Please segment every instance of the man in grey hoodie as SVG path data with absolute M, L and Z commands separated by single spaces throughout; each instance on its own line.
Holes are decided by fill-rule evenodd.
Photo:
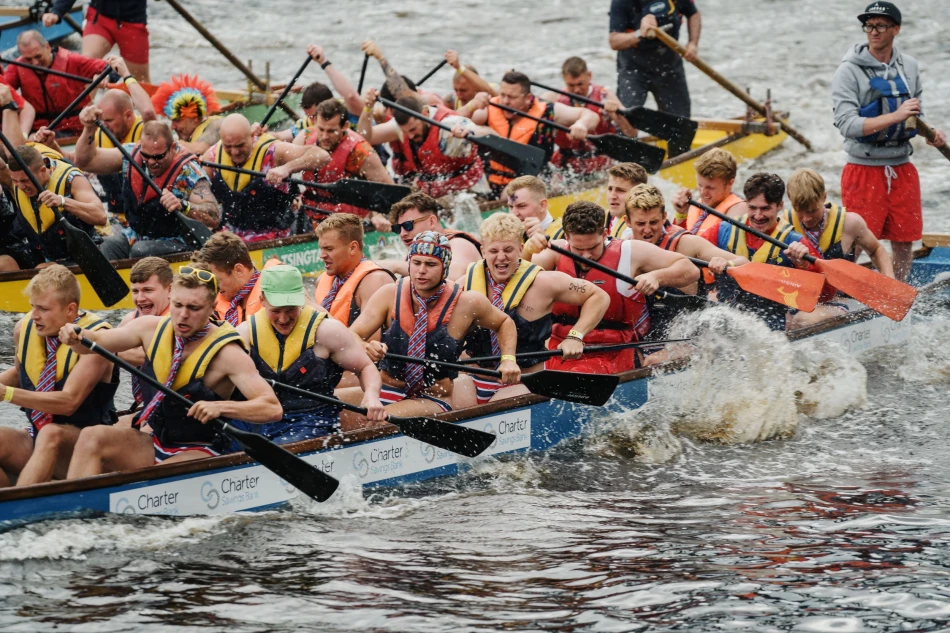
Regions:
M 913 242 L 921 237 L 923 225 L 919 177 L 909 158 L 913 151 L 910 140 L 916 133 L 916 117 L 923 117 L 920 98 L 922 93 L 917 60 L 894 47 L 894 40 L 901 30 L 901 12 L 891 2 L 875 1 L 859 17 L 869 43 L 855 45 L 845 56 L 837 70 L 832 84 L 835 124 L 843 136 L 847 160 L 841 179 L 842 201 L 848 210 L 860 214 L 876 237 L 891 240 L 895 275 L 899 279 L 905 279 L 911 267 Z M 945 143 L 944 133 L 937 130 L 934 145 L 939 147 Z

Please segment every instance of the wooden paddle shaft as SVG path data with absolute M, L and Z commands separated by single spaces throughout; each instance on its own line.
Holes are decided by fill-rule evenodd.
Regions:
M 925 122 L 919 118 L 917 118 L 916 125 L 918 132 L 926 139 L 932 143 L 936 137 L 935 131 Z M 949 148 L 946 143 L 941 147 L 935 148 L 949 160 L 950 160 L 950 146 Z
M 720 74 L 698 57 L 690 62 L 714 81 L 762 115 L 767 115 L 766 107 L 743 90 Z M 646 37 L 655 37 L 667 46 L 685 58 L 686 50 L 679 42 L 660 29 L 650 29 Z M 789 125 L 787 121 L 776 117 L 787 134 L 811 151 L 813 146 L 806 137 Z
M 696 200 L 690 199 L 689 203 L 728 223 L 732 224 L 737 227 L 755 236 L 780 248 L 784 249 L 788 248 L 788 244 L 749 226 L 734 218 L 728 216 Z M 803 258 L 810 263 L 814 263 L 818 260 L 813 256 L 809 254 Z

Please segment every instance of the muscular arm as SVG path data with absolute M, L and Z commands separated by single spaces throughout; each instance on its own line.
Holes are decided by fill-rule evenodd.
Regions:
M 462 238 L 457 238 L 450 241 L 453 252 L 453 256 L 447 277 L 447 281 L 455 281 L 463 277 L 469 265 L 473 262 L 481 259 L 481 255 L 472 243 Z
M 532 256 L 530 261 L 548 271 L 554 271 L 557 265 L 559 254 L 548 248 L 545 248 L 537 252 Z M 547 240 L 542 236 L 540 237 L 533 237 L 527 242 L 533 246 L 540 241 L 543 242 Z M 567 248 L 567 242 L 563 240 L 555 240 L 552 243 L 562 248 Z
M 385 325 L 387 314 L 395 298 L 395 284 L 385 285 L 372 295 L 363 305 L 359 316 L 349 329 L 361 341 L 365 341 L 371 338 L 375 332 Z
M 571 277 L 564 273 L 555 271 L 543 273 L 546 282 L 550 284 L 552 301 L 565 303 L 581 307 L 577 322 L 573 328 L 585 335 L 595 328 L 611 304 L 609 295 L 592 283 L 585 280 Z
M 65 203 L 62 208 L 89 224 L 100 226 L 108 223 L 108 218 L 102 203 L 85 176 L 76 175 L 70 184 L 70 197 L 65 197 Z
M 275 155 L 275 163 L 286 168 L 292 174 L 307 170 L 316 171 L 329 161 L 329 154 L 317 146 L 299 146 L 284 142 L 279 142 Z
M 385 286 L 389 286 L 395 283 L 391 276 L 381 271 L 375 271 L 367 274 L 359 284 L 356 294 L 357 305 L 360 307 L 368 303 L 371 298 L 377 291 Z
M 635 138 L 638 132 L 637 130 L 626 117 L 621 114 L 614 112 L 608 112 L 607 115 L 617 128 L 623 135 Z M 619 103 L 623 106 L 618 97 L 613 92 L 607 91 L 607 101 L 613 100 Z
M 67 378 L 62 390 L 45 392 L 40 392 L 18 389 L 14 393 L 11 403 L 15 405 L 56 415 L 68 416 L 73 414 L 86 399 L 96 385 L 110 368 L 111 364 L 99 355 L 89 355 L 79 359 Z
M 579 121 L 587 128 L 588 132 L 594 131 L 599 123 L 599 116 L 591 110 L 585 108 L 569 106 L 562 103 L 554 103 L 554 120 L 558 123 L 569 126 Z
M 20 114 L 20 123 L 21 129 L 24 135 L 28 134 L 32 129 L 33 122 L 35 121 L 36 113 L 35 108 L 28 102 L 26 102 L 21 109 Z
M 121 152 L 116 148 L 103 149 L 96 146 L 95 141 L 95 133 L 98 128 L 94 126 L 85 126 L 75 147 L 75 156 L 76 166 L 86 172 L 96 174 L 108 174 L 121 172 L 123 158 Z
M 700 259 L 708 261 L 715 257 L 720 257 L 736 266 L 740 266 L 749 263 L 748 259 L 719 248 L 700 236 L 694 235 L 682 235 L 677 246 L 676 252 L 686 256 Z
M 379 145 L 386 142 L 395 142 L 399 140 L 399 130 L 398 125 L 394 119 L 385 122 L 374 126 L 372 114 L 364 111 L 361 115 L 358 124 L 358 128 L 357 132 L 368 142 L 372 145 Z
M 237 345 L 226 345 L 215 356 L 209 369 L 211 371 L 221 371 L 245 397 L 245 401 L 227 400 L 219 403 L 221 416 L 257 423 L 278 422 L 283 416 L 283 410 L 279 401 L 272 389 L 262 377 L 248 354 Z
M 413 93 L 409 87 L 401 76 L 389 63 L 385 58 L 381 57 L 378 60 L 386 78 L 386 84 L 389 88 L 395 100 L 405 95 Z
M 331 64 L 324 70 L 333 87 L 342 98 L 349 113 L 356 115 L 361 114 L 364 106 L 364 101 L 345 75 L 334 65 Z
M 631 250 L 631 276 L 636 277 L 645 273 L 652 273 L 659 286 L 679 288 L 694 283 L 699 279 L 700 270 L 683 255 L 662 249 L 650 243 L 635 240 L 634 246 Z
M 81 336 L 86 339 L 94 342 L 101 347 L 116 354 L 138 347 L 146 348 L 161 317 L 153 316 L 142 316 L 119 328 L 98 330 L 94 331 L 83 330 Z M 79 343 L 79 337 L 75 333 L 71 323 L 60 330 L 60 340 L 79 355 L 91 355 L 96 353 Z
M 134 107 L 140 114 L 142 121 L 146 123 L 158 119 L 150 96 L 137 81 L 126 84 Z
M 189 198 L 190 208 L 188 215 L 198 220 L 204 224 L 210 229 L 215 230 L 220 223 L 221 215 L 220 205 L 213 194 L 209 181 L 202 178 L 194 187 Z
M 366 180 L 376 182 L 388 184 L 393 184 L 392 178 L 385 168 L 378 154 L 374 151 L 366 157 L 362 165 L 361 174 Z
M 370 360 L 362 346 L 355 341 L 350 331 L 341 323 L 335 320 L 327 319 L 319 325 L 317 337 L 319 341 L 318 345 L 330 351 L 330 359 L 346 371 L 353 372 L 359 379 L 361 387 L 364 393 L 369 393 L 378 398 L 381 385 L 380 375 L 376 367 Z
M 137 347 L 118 354 L 122 359 L 137 367 L 142 365 L 146 359 L 145 350 L 141 347 Z M 134 320 L 135 311 L 126 314 L 117 327 L 122 327 L 127 325 Z
M 698 46 L 702 28 L 701 12 L 697 10 L 694 14 L 687 19 L 687 25 L 689 38 L 688 43 Z
M 886 277 L 895 278 L 891 257 L 881 243 L 868 228 L 864 219 L 859 215 L 852 213 L 847 213 L 845 221 L 845 232 L 853 235 L 853 246 L 859 247 L 868 254 L 877 270 Z

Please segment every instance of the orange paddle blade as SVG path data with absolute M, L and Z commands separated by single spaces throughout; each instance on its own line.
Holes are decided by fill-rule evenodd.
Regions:
M 728 268 L 726 272 L 738 283 L 739 287 L 748 292 L 801 311 L 810 312 L 815 309 L 825 280 L 822 275 L 807 271 L 755 262 L 740 266 Z
M 914 287 L 886 276 L 878 272 L 842 259 L 817 260 L 816 264 L 824 274 L 830 284 L 881 314 L 896 321 L 902 320 L 910 309 L 916 299 L 917 291 Z

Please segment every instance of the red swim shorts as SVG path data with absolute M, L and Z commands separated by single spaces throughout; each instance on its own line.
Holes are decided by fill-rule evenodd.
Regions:
M 878 238 L 899 242 L 912 242 L 921 238 L 923 226 L 921 194 L 918 172 L 911 162 L 892 167 L 846 164 L 841 176 L 842 202 L 846 209 L 862 216 L 873 234 Z
M 149 33 L 146 24 L 124 21 L 118 22 L 114 19 L 100 14 L 90 6 L 87 10 L 83 32 L 83 36 L 90 35 L 96 35 L 103 38 L 113 45 L 118 44 L 120 55 L 128 62 L 141 65 L 148 64 L 149 60 Z

